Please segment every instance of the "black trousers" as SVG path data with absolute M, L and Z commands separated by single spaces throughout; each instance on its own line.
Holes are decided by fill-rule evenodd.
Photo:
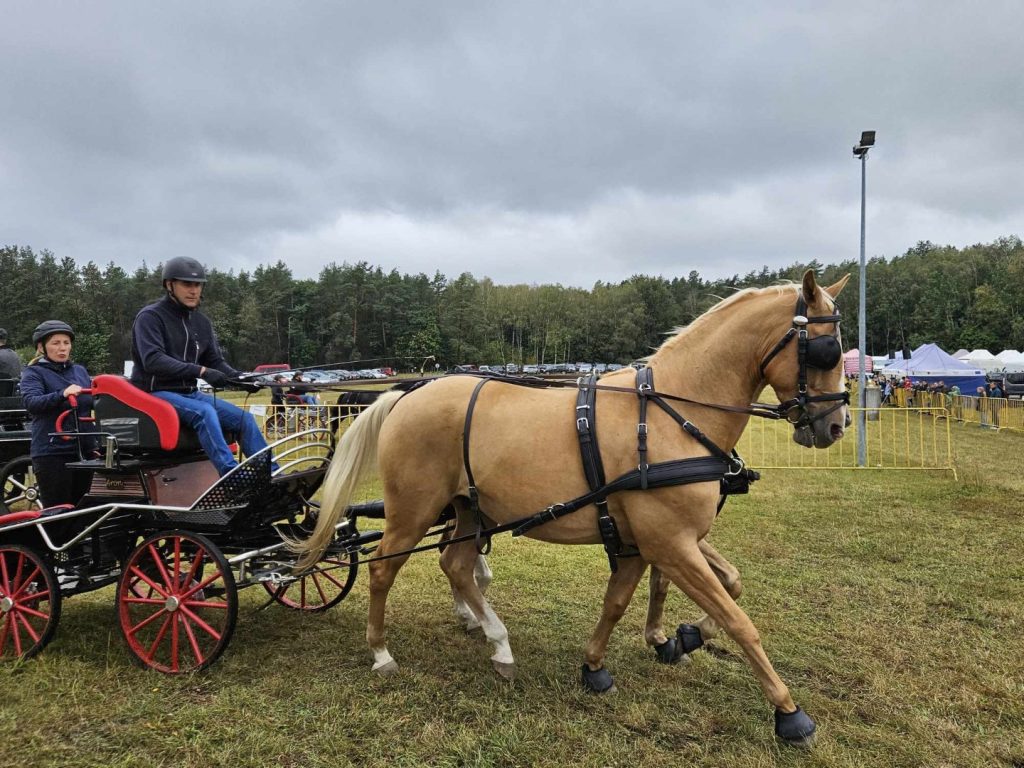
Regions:
M 45 508 L 63 504 L 76 505 L 89 489 L 93 473 L 86 471 L 69 471 L 64 466 L 69 462 L 77 460 L 77 455 L 49 455 L 32 458 L 32 462 L 39 488 L 41 499 Z

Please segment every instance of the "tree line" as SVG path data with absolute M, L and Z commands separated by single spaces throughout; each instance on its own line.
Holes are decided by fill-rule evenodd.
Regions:
M 261 363 L 286 362 L 297 367 L 373 360 L 357 367 L 384 365 L 418 368 L 429 355 L 443 368 L 465 363 L 627 362 L 651 353 L 674 327 L 685 325 L 735 289 L 799 280 L 807 268 L 815 269 L 825 286 L 851 272 L 851 283 L 839 300 L 845 346 L 857 347 L 858 262 L 854 259 L 828 266 L 812 261 L 774 270 L 767 268 L 718 280 L 704 280 L 697 271 L 671 278 L 636 275 L 617 283 L 596 282 L 590 290 L 558 285 L 499 285 L 466 272 L 456 277 L 388 272 L 364 262 L 328 264 L 315 279 L 296 279 L 285 262 L 236 273 L 211 269 L 202 307 L 213 321 L 226 356 L 238 369 L 249 370 Z M 874 257 L 867 265 L 867 352 L 878 356 L 932 341 L 946 348 L 1024 349 L 1024 244 L 1015 236 L 961 249 L 922 242 L 895 258 Z M 103 267 L 23 246 L 0 246 L 0 325 L 9 331 L 9 345 L 30 356 L 30 331 L 43 319 L 64 319 L 76 329 L 75 357 L 93 372 L 119 372 L 130 355 L 131 323 L 140 307 L 160 297 L 160 265 L 141 265 L 131 273 L 112 263 Z

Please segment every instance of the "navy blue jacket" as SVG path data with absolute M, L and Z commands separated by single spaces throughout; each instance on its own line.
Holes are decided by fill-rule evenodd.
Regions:
M 31 433 L 30 456 L 35 457 L 50 455 L 66 455 L 70 457 L 78 456 L 78 444 L 76 440 L 65 440 L 49 436 L 56 431 L 56 422 L 61 413 L 70 409 L 70 404 L 62 394 L 69 384 L 76 384 L 84 388 L 91 388 L 91 379 L 85 367 L 71 362 L 55 363 L 45 358 L 24 368 L 21 377 L 21 391 L 24 407 L 32 417 L 30 427 Z M 91 415 L 93 400 L 91 395 L 81 394 L 77 396 L 78 402 L 77 412 L 79 417 Z M 87 454 L 96 449 L 98 444 L 95 438 L 82 439 L 82 452 Z M 95 432 L 95 424 L 79 421 L 78 432 Z M 75 431 L 74 421 L 69 419 L 64 424 L 65 431 Z
M 132 331 L 132 352 L 133 366 L 131 383 L 146 391 L 194 392 L 203 367 L 217 369 L 231 378 L 237 378 L 240 374 L 223 359 L 214 330 L 208 318 L 199 311 L 185 308 L 166 296 L 160 300 L 143 308 L 136 316 Z

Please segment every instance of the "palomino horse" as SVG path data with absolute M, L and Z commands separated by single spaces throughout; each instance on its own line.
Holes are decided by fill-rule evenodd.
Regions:
M 455 595 L 465 601 L 495 649 L 491 660 L 499 673 L 511 677 L 515 666 L 506 628 L 478 589 L 473 573 L 478 551 L 471 535 L 480 523 L 469 502 L 474 496 L 485 520 L 500 526 L 587 494 L 589 487 L 582 466 L 575 422 L 575 390 L 523 387 L 456 374 L 405 394 L 387 392 L 354 422 L 338 445 L 326 478 L 317 526 L 308 539 L 295 545 L 303 552 L 298 568 L 314 563 L 332 540 L 336 526 L 362 483 L 377 471 L 383 483 L 385 527 L 370 573 L 367 639 L 378 673 L 398 669 L 385 643 L 385 602 L 398 570 L 447 505 L 453 504 L 458 514 L 454 538 L 440 558 Z M 600 456 L 608 478 L 637 473 L 639 431 L 646 435 L 646 452 L 639 461 L 644 471 L 682 459 L 709 459 L 710 444 L 727 453 L 733 449 L 754 409 L 749 405 L 767 384 L 779 398 L 778 410 L 794 424 L 794 440 L 803 446 L 825 448 L 841 437 L 848 422 L 834 301 L 848 277 L 823 290 L 808 270 L 800 284 L 742 291 L 723 301 L 666 341 L 648 360 L 655 392 L 671 400 L 672 407 L 649 408 L 638 430 L 637 372 L 629 368 L 602 377 L 597 393 L 595 430 L 600 437 Z M 764 652 L 757 629 L 735 602 L 739 581 L 735 570 L 705 540 L 716 517 L 722 478 L 649 487 L 645 490 L 624 490 L 607 496 L 608 509 L 624 544 L 637 547 L 641 557 L 623 558 L 610 578 L 600 620 L 585 650 L 584 680 L 596 691 L 612 689 L 603 665 L 609 635 L 628 604 L 648 562 L 654 566 L 648 641 L 660 647 L 669 641 L 659 623 L 666 578 L 680 588 L 707 614 L 696 627 L 680 627 L 675 655 L 698 648 L 703 637 L 722 630 L 740 646 L 776 713 L 776 734 L 788 743 L 807 744 L 813 739 L 815 724 L 795 703 Z M 527 536 L 561 545 L 602 543 L 591 507 L 531 528 Z M 704 441 L 681 427 L 682 422 L 700 427 Z

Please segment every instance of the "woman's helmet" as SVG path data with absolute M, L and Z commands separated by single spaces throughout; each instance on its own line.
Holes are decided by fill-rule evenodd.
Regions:
M 73 342 L 75 336 L 74 331 L 70 325 L 62 321 L 56 320 L 48 320 L 39 324 L 34 330 L 32 336 L 32 340 L 33 344 L 44 343 L 52 335 L 56 333 L 63 333 L 68 335 Z
M 162 275 L 162 284 L 168 280 L 176 280 L 201 283 L 207 283 L 207 278 L 205 269 L 201 263 L 195 259 L 183 256 L 169 259 L 164 265 Z

